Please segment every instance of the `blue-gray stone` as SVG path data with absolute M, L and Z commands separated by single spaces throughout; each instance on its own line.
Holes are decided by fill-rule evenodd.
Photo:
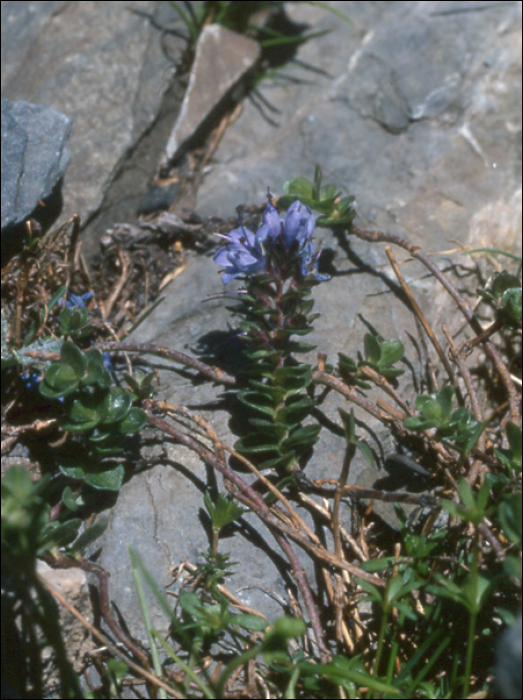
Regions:
M 46 200 L 66 171 L 70 157 L 68 143 L 72 123 L 70 118 L 54 109 L 43 105 L 37 105 L 22 101 L 12 102 L 6 99 L 1 99 L 1 221 L 2 235 L 8 227 L 15 226 L 28 218 L 37 206 L 39 200 Z

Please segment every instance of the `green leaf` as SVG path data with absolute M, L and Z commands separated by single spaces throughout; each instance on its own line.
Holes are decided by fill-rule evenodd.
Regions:
M 81 378 L 86 370 L 87 362 L 85 355 L 74 343 L 66 341 L 62 345 L 60 353 L 61 362 L 70 366 L 74 371 L 78 379 Z
M 522 547 L 522 492 L 508 495 L 500 505 L 499 510 L 499 517 L 505 534 L 517 547 L 520 551 Z
M 47 311 L 51 311 L 58 302 L 63 296 L 67 289 L 66 285 L 61 285 L 58 289 L 54 294 L 46 305 Z
M 269 453 L 274 452 L 278 452 L 278 443 L 276 437 L 273 435 L 268 435 L 263 431 L 259 431 L 255 433 L 251 433 L 239 439 L 234 446 L 235 450 L 246 454 Z
M 267 393 L 258 391 L 242 390 L 237 393 L 238 399 L 244 404 L 255 410 L 259 411 L 273 418 L 274 414 L 274 403 L 272 397 Z
M 338 408 L 342 421 L 346 440 L 348 444 L 354 444 L 355 440 L 355 421 L 353 411 L 347 413 L 343 408 Z
M 520 328 L 522 320 L 522 290 L 520 286 L 518 289 L 513 288 L 507 290 L 503 293 L 501 302 L 504 310 L 504 317 L 512 328 Z
M 101 536 L 106 529 L 109 523 L 109 517 L 99 517 L 93 525 L 88 528 L 76 539 L 71 547 L 72 552 L 81 552 L 89 545 Z
M 365 357 L 368 362 L 375 365 L 379 364 L 381 356 L 381 350 L 380 345 L 378 339 L 373 334 L 367 333 L 364 337 L 364 347 Z
M 507 555 L 503 563 L 503 570 L 506 576 L 511 577 L 513 576 L 517 578 L 522 579 L 522 563 L 520 558 L 512 555 Z
M 404 370 L 400 368 L 388 367 L 384 367 L 380 365 L 378 368 L 378 372 L 383 376 L 387 378 L 392 379 L 402 375 L 404 372 Z
M 268 621 L 258 615 L 252 614 L 238 614 L 232 616 L 231 623 L 252 631 L 262 631 L 266 629 L 268 625 Z
M 353 373 L 357 372 L 358 368 L 356 362 L 351 358 L 341 353 L 338 353 L 339 363 L 339 368 L 341 372 L 349 373 Z
M 312 344 L 299 341 L 290 341 L 288 344 L 288 348 L 290 353 L 306 353 L 314 350 L 318 347 Z
M 429 429 L 438 426 L 438 421 L 434 420 L 430 420 L 426 421 L 416 416 L 412 416 L 404 420 L 404 427 L 409 430 L 416 431 L 421 431 Z
M 305 178 L 299 177 L 286 181 L 283 186 L 283 192 L 287 194 L 302 200 L 302 198 L 312 199 L 313 195 L 313 186 L 311 182 Z
M 1 483 L 2 500 L 9 497 L 18 502 L 17 505 L 27 505 L 21 502 L 27 499 L 28 501 L 35 500 L 46 485 L 49 480 L 48 476 L 44 477 L 37 482 L 33 483 L 27 469 L 18 464 L 13 464 L 6 472 Z M 4 504 L 2 504 L 2 516 L 5 516 Z
M 67 508 L 73 512 L 75 512 L 80 508 L 82 504 L 77 502 L 74 496 L 71 488 L 68 486 L 64 488 L 62 494 L 61 499 L 64 504 Z
M 442 408 L 440 403 L 436 399 L 431 396 L 421 395 L 416 398 L 416 407 L 426 421 L 434 421 L 439 422 L 442 417 Z
M 380 367 L 386 367 L 393 364 L 403 357 L 405 349 L 403 343 L 397 339 L 390 339 L 392 340 L 385 341 L 381 343 L 381 356 L 379 364 Z
M 83 481 L 85 476 L 85 472 L 83 467 L 77 465 L 73 466 L 68 466 L 59 464 L 59 468 L 62 473 L 67 477 L 75 480 L 79 480 Z
M 285 398 L 289 397 L 299 393 L 304 389 L 309 386 L 312 381 L 312 371 L 310 365 L 301 365 L 297 367 L 286 367 L 277 369 L 274 374 L 274 382 L 277 386 L 282 386 L 285 390 Z
M 320 193 L 322 178 L 322 171 L 320 166 L 317 164 L 315 165 L 314 178 L 313 191 L 312 196 L 314 200 L 320 200 Z
M 108 424 L 122 421 L 126 417 L 130 410 L 132 402 L 130 394 L 117 387 L 110 387 L 109 391 L 104 398 L 100 409 L 103 410 L 103 423 Z
M 284 422 L 287 426 L 301 422 L 310 412 L 312 408 L 316 405 L 316 401 L 308 398 L 302 398 L 301 400 L 285 406 L 277 411 L 275 418 L 276 422 Z
M 511 288 L 521 288 L 521 282 L 518 277 L 504 270 L 502 272 L 494 273 L 487 287 L 487 292 L 490 293 L 495 300 L 500 301 L 504 293 Z
M 289 437 L 282 441 L 281 446 L 281 450 L 286 451 L 304 445 L 312 444 L 316 441 L 322 426 L 315 424 L 317 425 L 307 425 L 297 429 L 298 430 L 293 431 Z
M 470 433 L 470 434 L 463 447 L 462 454 L 468 455 L 473 448 L 477 443 L 481 435 L 485 428 L 488 424 L 488 420 L 481 422 L 477 422 L 475 429 L 474 427 Z
M 101 388 L 107 388 L 111 385 L 112 381 L 111 375 L 105 368 L 103 364 L 103 355 L 101 351 L 97 349 L 90 349 L 85 353 L 86 361 L 87 361 L 86 372 L 82 378 L 81 381 L 82 386 L 86 386 L 96 384 Z
M 135 407 L 131 408 L 122 422 L 118 424 L 118 432 L 124 434 L 129 434 L 137 432 L 141 430 L 147 422 L 147 418 L 145 412 L 140 408 Z
M 78 387 L 79 383 L 76 372 L 69 364 L 59 363 L 54 363 L 50 365 L 45 374 L 44 379 L 39 386 L 39 390 L 41 395 L 47 398 L 57 398 L 65 396 L 73 392 Z
M 437 400 L 441 407 L 441 416 L 443 420 L 447 420 L 450 416 L 455 393 L 454 389 L 451 385 L 447 385 L 440 390 L 437 394 Z
M 262 382 L 257 380 L 251 379 L 249 381 L 249 385 L 256 390 L 259 390 L 263 395 L 270 396 L 275 406 L 283 400 L 285 396 L 285 390 L 280 386 L 272 386 L 271 384 Z
M 85 483 L 97 490 L 106 490 L 118 492 L 121 487 L 123 480 L 125 470 L 121 463 L 116 466 L 108 469 L 95 472 L 85 472 L 84 477 Z
M 341 194 L 335 184 L 328 184 L 320 188 L 319 197 L 320 201 L 331 200 L 334 204 L 334 200 Z
M 354 444 L 361 452 L 363 456 L 369 465 L 372 466 L 374 465 L 374 455 L 371 448 L 363 441 L 356 440 Z
M 82 523 L 82 519 L 76 518 L 63 523 L 52 523 L 47 527 L 44 535 L 39 540 L 39 554 L 52 547 L 63 547 L 74 541 L 77 537 L 79 528 Z
M 227 525 L 233 522 L 242 516 L 246 512 L 231 499 L 233 498 L 222 496 L 224 495 L 219 493 L 215 504 L 212 503 L 209 492 L 206 492 L 204 496 L 204 502 L 211 518 L 213 531 L 219 532 Z
M 461 501 L 467 510 L 471 511 L 475 509 L 476 505 L 474 495 L 472 489 L 470 485 L 466 479 L 461 478 L 458 483 L 458 492 L 460 496 Z
M 81 399 L 76 399 L 73 401 L 68 413 L 68 417 L 75 423 L 82 424 L 92 423 L 94 426 L 99 422 L 100 417 L 97 411 L 94 407 L 94 402 L 93 398 L 88 396 Z
M 522 427 L 517 425 L 509 420 L 506 425 L 506 432 L 510 448 L 513 453 L 513 461 L 521 466 L 522 462 Z
M 291 464 L 296 458 L 296 454 L 293 450 L 289 452 L 275 458 L 266 460 L 259 464 L 259 470 L 272 469 L 276 469 L 280 470 L 285 468 Z

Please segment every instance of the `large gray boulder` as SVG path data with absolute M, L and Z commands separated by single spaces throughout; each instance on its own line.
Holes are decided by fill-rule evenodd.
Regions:
M 69 117 L 50 107 L 32 104 L 21 100 L 14 103 L 6 99 L 1 99 L 1 217 L 2 237 L 6 231 L 29 218 L 36 208 L 39 202 L 48 198 L 65 173 L 70 159 L 70 151 L 68 145 L 72 125 Z

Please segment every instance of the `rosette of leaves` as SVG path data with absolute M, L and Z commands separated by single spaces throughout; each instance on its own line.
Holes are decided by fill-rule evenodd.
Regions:
M 49 647 L 53 648 L 63 697 L 84 697 L 77 677 L 68 660 L 54 602 L 36 574 L 37 558 L 49 553 L 55 556 L 77 557 L 82 551 L 102 534 L 107 524 L 107 519 L 100 519 L 80 534 L 81 518 L 71 518 L 67 511 L 63 511 L 64 520 L 51 520 L 51 508 L 45 495 L 51 481 L 48 475 L 33 483 L 29 472 L 20 465 L 13 465 L 2 478 L 1 493 L 2 588 L 2 648 L 9 648 L 21 658 L 14 664 L 12 654 L 2 667 L 2 680 L 10 679 L 21 694 L 4 697 L 29 697 L 24 691 L 26 680 L 34 684 L 32 694 L 39 693 L 38 685 L 41 681 L 42 666 L 49 657 Z M 26 675 L 22 677 L 20 670 L 26 668 Z
M 83 352 L 72 342 L 66 341 L 61 346 L 59 362 L 52 363 L 47 369 L 40 385 L 40 394 L 49 399 L 63 399 L 63 413 L 60 427 L 71 433 L 83 433 L 87 441 L 83 458 L 78 458 L 77 463 L 71 466 L 61 465 L 61 471 L 69 477 L 81 480 L 96 489 L 118 490 L 122 482 L 124 470 L 123 465 L 103 459 L 121 453 L 123 441 L 126 435 L 138 432 L 146 422 L 145 412 L 140 408 L 132 406 L 134 400 L 149 396 L 152 377 L 136 373 L 135 377 L 127 377 L 132 391 L 127 391 L 118 386 L 114 386 L 111 374 L 104 366 L 102 353 L 96 348 Z
M 416 400 L 416 405 L 419 415 L 407 418 L 403 423 L 406 428 L 417 432 L 435 428 L 437 438 L 447 443 L 463 455 L 467 455 L 476 444 L 488 421 L 480 422 L 473 418 L 464 406 L 453 410 L 455 394 L 454 388 L 449 385 L 442 388 L 439 392 L 427 395 L 419 395 Z
M 367 333 L 364 337 L 364 347 L 365 359 L 356 361 L 343 353 L 338 353 L 338 371 L 346 383 L 355 385 L 363 389 L 369 389 L 370 385 L 365 380 L 365 376 L 360 369 L 366 365 L 388 380 L 393 380 L 404 373 L 403 369 L 394 366 L 404 355 L 404 344 L 398 339 L 383 340 L 383 338 Z

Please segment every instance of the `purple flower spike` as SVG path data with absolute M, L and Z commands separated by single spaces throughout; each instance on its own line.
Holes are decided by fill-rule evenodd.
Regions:
M 297 257 L 299 261 L 299 268 L 302 278 L 308 277 L 321 282 L 329 278 L 317 272 L 317 257 L 313 259 L 313 249 L 312 238 L 315 225 L 315 219 L 310 208 L 297 200 L 291 205 L 284 220 L 280 219 L 269 194 L 267 206 L 263 214 L 262 225 L 256 234 L 242 226 L 233 230 L 227 235 L 215 234 L 226 240 L 227 244 L 216 251 L 213 260 L 225 268 L 222 273 L 222 281 L 224 285 L 238 276 L 258 273 L 271 269 L 272 255 L 277 255 L 277 250 L 290 256 L 289 263 Z
M 218 235 L 228 241 L 228 245 L 217 250 L 213 258 L 214 262 L 225 267 L 222 277 L 222 281 L 224 285 L 240 275 L 258 272 L 265 270 L 267 265 L 267 260 L 263 252 L 262 243 L 266 235 L 261 229 L 256 235 L 251 231 L 243 226 L 233 230 L 226 236 Z
M 315 219 L 310 208 L 297 200 L 291 206 L 288 210 L 283 226 L 283 237 L 286 248 L 289 249 L 294 242 L 298 241 L 300 250 L 310 239 L 311 241 L 315 225 Z

